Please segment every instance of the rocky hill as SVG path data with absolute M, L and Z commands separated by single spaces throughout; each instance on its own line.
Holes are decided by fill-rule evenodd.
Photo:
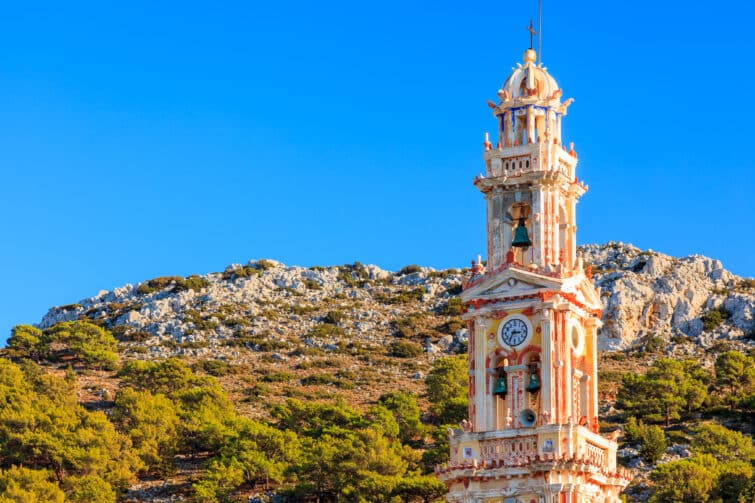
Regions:
M 229 266 L 222 272 L 184 277 L 161 277 L 99 293 L 74 304 L 53 307 L 38 324 L 44 330 L 64 321 L 87 320 L 110 330 L 119 339 L 118 350 L 121 366 L 132 360 L 161 361 L 174 355 L 200 375 L 214 375 L 239 414 L 269 422 L 274 406 L 294 397 L 305 403 L 344 403 L 369 415 L 379 398 L 401 389 L 416 396 L 425 421 L 432 416 L 433 404 L 427 403 L 425 378 L 438 357 L 466 351 L 467 338 L 458 297 L 466 270 L 435 270 L 410 264 L 396 273 L 358 263 L 329 267 L 291 267 L 265 259 Z M 614 408 L 616 391 L 626 374 L 640 375 L 665 355 L 679 362 L 689 356 L 710 370 L 717 355 L 733 348 L 750 355 L 755 338 L 755 280 L 738 277 L 725 270 L 719 261 L 699 256 L 677 258 L 619 243 L 583 246 L 580 251 L 604 302 L 603 327 L 600 333 L 603 430 L 612 432 L 626 417 Z M 205 458 L 174 458 L 179 469 L 167 478 L 142 477 L 128 492 L 127 499 L 138 501 L 172 501 L 191 494 L 208 465 Z M 77 400 L 88 408 L 113 413 L 113 399 L 124 386 L 120 373 L 94 368 L 76 368 Z M 630 501 L 646 501 L 655 464 L 643 462 L 643 441 L 626 438 L 621 451 L 622 462 L 638 475 L 628 493 Z M 690 415 L 691 421 L 666 432 L 670 443 L 659 460 L 665 462 L 690 457 L 689 442 L 697 420 Z M 719 391 L 706 407 L 706 414 L 719 414 L 737 430 L 752 433 L 747 421 L 736 419 Z M 411 440 L 430 466 L 434 454 L 448 451 L 428 429 L 424 438 Z M 53 373 L 71 372 L 68 362 L 57 360 L 47 367 Z M 280 420 L 270 423 L 282 428 Z
M 70 305 L 54 307 L 40 320 L 41 329 L 65 320 L 89 319 L 110 329 L 121 341 L 121 354 L 127 359 L 157 359 L 176 355 L 195 361 L 221 361 L 244 370 L 245 378 L 225 377 L 225 385 L 233 396 L 242 398 L 253 382 L 274 401 L 304 393 L 308 396 L 339 394 L 354 404 L 367 404 L 398 385 L 416 393 L 422 391 L 422 379 L 436 356 L 465 351 L 467 334 L 459 318 L 460 306 L 455 299 L 465 271 L 408 266 L 395 273 L 359 263 L 341 266 L 305 268 L 285 265 L 272 260 L 253 260 L 244 265 L 234 264 L 217 273 L 184 277 L 161 277 L 99 293 Z M 650 343 L 678 355 L 703 355 L 705 349 L 724 339 L 730 347 L 745 347 L 755 336 L 755 281 L 738 277 L 725 270 L 719 261 L 700 256 L 677 258 L 619 243 L 582 246 L 581 251 L 604 301 L 604 326 L 600 334 L 600 348 L 611 351 L 643 348 Z M 246 413 L 263 413 L 251 404 Z
M 262 342 L 284 346 L 299 345 L 332 351 L 343 338 L 369 346 L 384 346 L 394 341 L 402 318 L 442 315 L 434 321 L 414 324 L 424 350 L 430 354 L 457 349 L 466 339 L 464 329 L 444 330 L 438 326 L 449 321 L 444 306 L 459 290 L 464 270 L 439 271 L 414 265 L 394 273 L 369 264 L 306 268 L 285 265 L 272 260 L 253 260 L 244 265 L 232 264 L 223 272 L 191 277 L 162 277 L 100 293 L 73 304 L 51 308 L 38 325 L 42 328 L 83 317 L 103 323 L 127 340 L 132 339 L 131 353 L 162 357 L 172 354 L 207 355 L 238 358 L 239 348 L 258 349 Z M 706 348 L 721 338 L 734 341 L 749 338 L 755 331 L 755 280 L 738 277 L 725 270 L 720 261 L 697 255 L 679 258 L 614 242 L 603 245 L 587 245 L 580 248 L 586 264 L 590 265 L 604 303 L 603 328 L 600 334 L 600 347 L 606 351 L 638 347 L 650 336 L 660 337 L 666 342 L 690 342 Z M 317 330 L 331 310 L 339 310 L 338 330 Z M 705 316 L 713 311 L 723 315 L 719 324 Z

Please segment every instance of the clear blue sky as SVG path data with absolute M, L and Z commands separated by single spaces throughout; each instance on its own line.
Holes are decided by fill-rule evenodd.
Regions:
M 221 270 L 229 263 L 267 257 L 298 265 L 324 265 L 360 261 L 394 269 L 413 262 L 440 268 L 465 265 L 485 248 L 483 200 L 470 181 L 480 170 L 483 132 L 497 128 L 487 106 L 529 42 L 525 28 L 538 3 L 532 2 L 244 2 L 8 3 L 0 17 L 0 184 L 2 289 L 0 293 L 0 339 L 17 323 L 37 322 L 49 306 L 69 303 L 120 285 L 162 275 L 183 275 Z M 574 141 L 580 157 L 579 175 L 591 188 L 578 206 L 580 243 L 622 241 L 674 255 L 703 254 L 717 258 L 736 274 L 755 276 L 753 121 L 753 5 L 748 2 L 559 2 L 544 0 L 543 61 L 574 103 L 564 125 L 564 141 Z

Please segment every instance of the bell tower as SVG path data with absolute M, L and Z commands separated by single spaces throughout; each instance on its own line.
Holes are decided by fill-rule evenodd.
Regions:
M 602 305 L 590 276 L 576 252 L 576 203 L 588 188 L 576 176 L 577 155 L 571 143 L 567 150 L 562 143 L 562 121 L 572 100 L 562 101 L 562 92 L 545 67 L 537 63 L 535 50 L 529 49 L 498 92 L 498 103 L 488 102 L 499 127 L 495 147 L 486 132 L 483 156 L 486 171 L 473 181 L 486 200 L 487 264 L 474 263 L 461 295 L 469 331 L 469 420 L 458 429 L 449 431 L 450 463 L 436 468 L 438 477 L 448 486 L 447 503 L 553 503 L 620 502 L 619 494 L 631 479 L 630 473 L 616 465 L 616 440 L 599 435 L 597 379 L 597 337 Z

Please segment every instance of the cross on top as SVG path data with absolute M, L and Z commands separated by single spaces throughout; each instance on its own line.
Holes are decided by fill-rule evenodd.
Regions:
M 531 18 L 529 26 L 525 29 L 530 33 L 530 49 L 533 49 L 533 37 L 537 35 L 537 31 L 534 30 L 533 22 Z

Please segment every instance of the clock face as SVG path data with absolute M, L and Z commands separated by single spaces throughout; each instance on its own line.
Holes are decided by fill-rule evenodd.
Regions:
M 511 319 L 504 324 L 501 334 L 501 337 L 504 343 L 512 347 L 518 346 L 524 342 L 528 334 L 528 328 L 524 321 L 520 319 Z

